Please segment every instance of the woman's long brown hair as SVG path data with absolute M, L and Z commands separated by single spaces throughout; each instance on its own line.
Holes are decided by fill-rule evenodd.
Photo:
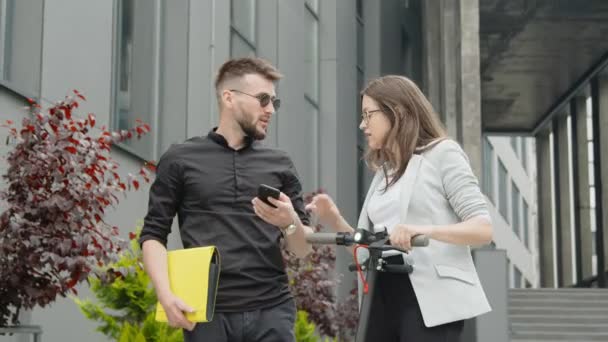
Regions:
M 447 134 L 437 114 L 428 100 L 416 84 L 406 77 L 395 75 L 388 75 L 370 81 L 366 87 L 361 93 L 361 97 L 367 95 L 377 102 L 382 112 L 390 121 L 391 127 L 383 146 L 377 150 L 368 149 L 366 154 L 365 159 L 370 168 L 375 171 L 382 167 L 387 180 L 386 189 L 397 182 L 404 173 L 410 160 L 415 153 L 419 153 L 433 145 L 432 143 L 446 138 Z M 396 170 L 390 176 L 388 170 Z M 389 176 L 393 177 L 389 183 Z

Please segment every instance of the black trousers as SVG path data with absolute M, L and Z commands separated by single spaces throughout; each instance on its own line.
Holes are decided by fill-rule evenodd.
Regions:
M 458 321 L 438 326 L 427 328 L 424 324 L 420 309 L 408 275 L 403 274 L 379 272 L 376 282 L 376 289 L 373 293 L 373 299 L 370 312 L 367 336 L 365 342 L 379 341 L 388 342 L 450 342 L 459 341 L 465 321 Z
M 216 312 L 212 321 L 207 323 L 198 323 L 193 331 L 184 330 L 184 342 L 291 342 L 295 342 L 294 327 L 296 315 L 296 307 L 293 298 L 273 307 L 253 311 L 229 313 L 220 313 Z

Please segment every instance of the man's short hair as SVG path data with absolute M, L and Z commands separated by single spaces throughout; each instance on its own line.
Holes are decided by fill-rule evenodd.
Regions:
M 225 81 L 242 77 L 248 74 L 257 74 L 272 82 L 279 80 L 283 75 L 271 64 L 267 61 L 263 59 L 255 57 L 244 57 L 246 58 L 231 59 L 224 63 L 219 70 L 215 82 L 216 92 L 219 92 L 222 85 Z

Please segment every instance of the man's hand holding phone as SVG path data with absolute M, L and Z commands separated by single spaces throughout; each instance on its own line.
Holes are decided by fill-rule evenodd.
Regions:
M 258 189 L 258 196 L 252 200 L 254 211 L 256 215 L 268 223 L 276 226 L 280 229 L 284 229 L 289 226 L 295 223 L 298 218 L 289 197 L 277 189 L 264 184 L 262 184 Z

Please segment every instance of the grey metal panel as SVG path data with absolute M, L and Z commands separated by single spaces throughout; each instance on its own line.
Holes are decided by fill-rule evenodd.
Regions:
M 315 171 L 313 166 L 314 150 L 310 147 L 314 144 L 311 140 L 314 134 L 314 121 L 307 109 L 308 105 L 304 97 L 304 80 L 306 71 L 304 66 L 305 46 L 305 36 L 308 32 L 304 31 L 304 22 L 305 8 L 303 2 L 279 2 L 278 7 L 278 67 L 285 73 L 285 77 L 280 84 L 281 89 L 282 107 L 274 119 L 278 129 L 278 138 L 277 145 L 288 152 L 293 160 L 300 176 L 305 191 L 315 191 L 317 186 L 314 182 L 314 175 Z
M 606 272 L 608 265 L 606 258 L 608 254 L 608 212 L 608 183 L 607 179 L 608 171 L 608 161 L 606 158 L 608 150 L 608 114 L 608 79 L 605 75 L 597 78 L 592 82 L 592 107 L 593 135 L 594 171 L 596 230 L 596 246 L 598 281 L 598 287 L 608 287 Z
M 218 0 L 210 0 L 211 6 L 210 12 L 212 16 L 212 38 L 209 45 L 210 58 L 208 79 L 206 81 L 211 84 L 210 88 L 209 111 L 210 115 L 208 128 L 218 125 L 219 119 L 219 110 L 216 101 L 211 100 L 215 95 L 214 82 L 217 70 L 230 56 L 230 1 Z
M 538 216 L 540 267 L 540 287 L 555 287 L 555 274 L 554 270 L 555 258 L 554 260 L 553 227 L 554 221 L 552 213 L 553 200 L 552 195 L 552 182 L 551 184 L 552 175 L 550 143 L 550 138 L 549 134 L 540 134 L 536 136 L 537 148 L 538 191 L 539 208 L 538 209 Z
M 442 54 L 441 49 L 441 30 L 440 26 L 435 24 L 440 15 L 441 1 L 422 1 L 422 24 L 424 28 L 423 47 L 424 62 L 422 67 L 423 69 L 422 89 L 434 107 L 435 108 L 441 108 L 441 66 L 440 68 Z
M 474 172 L 478 177 L 482 174 L 481 169 L 481 99 L 480 90 L 481 88 L 479 66 L 480 62 L 479 39 L 479 0 L 463 0 L 459 2 L 460 6 L 460 47 L 458 68 L 459 70 L 459 90 L 460 108 L 458 109 L 461 117 L 458 121 L 461 126 L 458 131 L 467 133 L 462 135 L 462 146 L 468 157 L 472 168 Z
M 509 331 L 507 273 L 507 256 L 505 250 L 498 250 L 487 248 L 473 250 L 473 255 L 481 283 L 492 308 L 491 312 L 466 321 L 465 328 L 463 334 L 462 341 L 480 342 L 510 342 Z
M 418 84 L 421 84 L 422 74 L 422 58 L 421 6 L 420 1 L 408 1 L 407 3 L 397 0 L 386 0 L 382 2 L 382 23 L 381 27 L 382 37 L 381 43 L 382 53 L 382 74 L 394 74 L 405 75 Z M 435 22 L 432 26 L 438 26 Z
M 363 1 L 364 38 L 365 49 L 364 50 L 364 86 L 368 81 L 381 75 L 381 54 L 377 51 L 381 51 L 381 30 L 382 24 L 381 11 L 382 1 Z M 365 185 L 369 185 L 373 177 L 373 173 L 365 166 L 363 176 Z M 359 190 L 363 193 L 358 196 L 365 196 L 366 188 Z M 357 112 L 360 112 L 361 108 L 357 108 Z
M 328 194 L 335 197 L 338 191 L 336 182 L 337 166 L 337 155 L 336 134 L 339 124 L 338 117 L 339 95 L 338 90 L 339 86 L 337 78 L 338 67 L 337 52 L 337 24 L 335 20 L 337 16 L 337 7 L 335 2 L 322 1 L 320 4 L 321 21 L 320 54 L 320 77 L 321 89 L 319 98 L 321 106 L 320 125 L 320 129 L 319 133 L 322 149 L 320 157 L 320 181 L 321 185 Z
M 186 138 L 206 134 L 213 124 L 213 117 L 217 116 L 214 103 L 216 101 L 213 88 L 213 76 L 212 63 L 216 37 L 214 27 L 215 23 L 221 16 L 214 18 L 216 9 L 214 5 L 218 2 L 213 0 L 205 1 L 189 1 L 186 17 L 187 27 L 186 39 L 187 43 L 185 55 L 187 71 L 185 76 L 186 92 Z
M 43 21 L 44 1 L 36 0 L 12 0 L 7 3 L 7 20 L 8 24 L 5 45 L 6 52 L 5 57 L 6 72 L 7 79 L 15 89 L 21 90 L 32 93 L 39 97 L 40 91 L 41 70 Z
M 183 141 L 186 137 L 187 127 L 187 115 L 188 47 L 189 0 L 177 0 L 170 3 L 162 2 L 161 40 L 160 81 L 158 128 L 158 157 L 168 149 L 171 144 Z
M 363 1 L 364 32 L 365 50 L 364 49 L 365 76 L 366 80 L 377 77 L 381 75 L 381 52 L 381 30 L 382 24 L 381 13 L 382 1 Z
M 358 108 L 358 93 L 357 74 L 356 1 L 346 0 L 337 0 L 336 5 L 337 9 L 336 22 L 336 38 L 339 42 L 336 46 L 337 65 L 336 70 L 337 100 L 336 113 L 336 131 L 335 136 L 325 136 L 327 142 L 320 141 L 325 145 L 336 143 L 336 159 L 337 169 L 334 177 L 337 189 L 337 200 L 343 216 L 355 226 L 357 221 L 359 212 L 358 204 L 357 173 L 357 139 L 360 108 Z M 337 266 L 340 273 L 347 273 L 347 265 L 352 262 L 352 256 L 343 248 L 338 255 L 339 259 Z M 345 297 L 351 291 L 355 274 L 346 274 L 343 282 L 339 285 L 338 294 Z M 333 142 L 328 141 L 333 138 Z
M 87 101 L 81 103 L 78 112 L 85 114 L 89 112 L 95 113 L 99 126 L 110 124 L 110 112 L 112 68 L 112 17 L 113 5 L 112 1 L 76 0 L 46 0 L 44 23 L 44 43 L 43 60 L 41 74 L 42 83 L 41 94 L 43 98 L 49 101 L 61 100 L 75 88 L 86 96 Z M 65 45 L 70 45 L 68 54 Z M 70 11 L 65 10 L 70 7 Z
M 568 145 L 569 141 L 569 127 L 567 123 L 567 116 L 555 117 L 557 130 L 553 135 L 560 144 L 556 144 L 558 149 L 558 156 L 556 165 L 559 170 L 559 179 L 556 180 L 559 190 L 559 196 L 556 200 L 557 209 L 555 214 L 560 216 L 558 221 L 561 225 L 556 228 L 556 238 L 561 240 L 560 248 L 558 251 L 558 256 L 561 266 L 559 283 L 563 286 L 569 286 L 573 284 L 573 280 L 574 270 L 572 266 L 574 259 L 572 225 L 571 217 L 572 213 L 571 201 L 572 195 L 570 184 L 572 173 L 570 166 L 571 159 L 570 150 Z
M 460 33 L 459 26 L 459 4 L 454 1 L 441 1 L 441 9 L 442 15 L 440 16 L 441 32 L 441 69 L 441 73 L 443 85 L 441 92 L 441 107 L 435 107 L 435 110 L 439 113 L 446 128 L 449 136 L 456 138 L 461 141 L 462 132 L 459 129 L 459 121 L 462 119 L 458 107 L 460 102 L 458 84 L 457 80 L 459 76 L 458 71 L 454 66 L 460 58 L 454 56 L 450 51 L 457 51 L 458 43 Z
M 337 53 L 337 109 L 336 113 L 337 119 L 335 141 L 337 148 L 337 166 L 336 182 L 338 189 L 338 196 L 344 217 L 351 222 L 355 222 L 358 216 L 357 207 L 357 152 L 356 148 L 357 143 L 358 120 L 360 111 L 357 107 L 358 99 L 356 59 L 357 44 L 356 37 L 356 2 L 348 0 L 337 0 L 336 32 L 340 43 L 336 45 Z
M 589 169 L 590 169 L 588 148 L 587 133 L 589 128 L 587 121 L 587 106 L 585 97 L 576 97 L 571 101 L 574 101 L 574 111 L 572 120 L 576 120 L 576 142 L 573 146 L 573 152 L 574 162 L 578 162 L 578 176 L 572 180 L 578 185 L 574 189 L 574 194 L 577 198 L 574 210 L 578 211 L 578 226 L 575 220 L 575 229 L 579 230 L 581 245 L 577 255 L 581 257 L 580 263 L 582 264 L 581 274 L 577 274 L 577 278 L 587 279 L 593 275 L 592 263 L 593 253 L 592 249 L 591 214 L 590 206 Z
M 276 65 L 278 61 L 278 49 L 277 45 L 278 33 L 278 0 L 257 1 L 257 26 L 256 30 L 257 56 L 265 59 Z M 278 135 L 277 122 L 280 118 L 279 115 L 274 115 L 269 127 L 265 143 L 271 146 L 276 146 Z M 279 81 L 276 89 L 278 98 L 281 98 L 281 82 Z M 284 77 L 292 77 L 288 74 L 284 74 Z

